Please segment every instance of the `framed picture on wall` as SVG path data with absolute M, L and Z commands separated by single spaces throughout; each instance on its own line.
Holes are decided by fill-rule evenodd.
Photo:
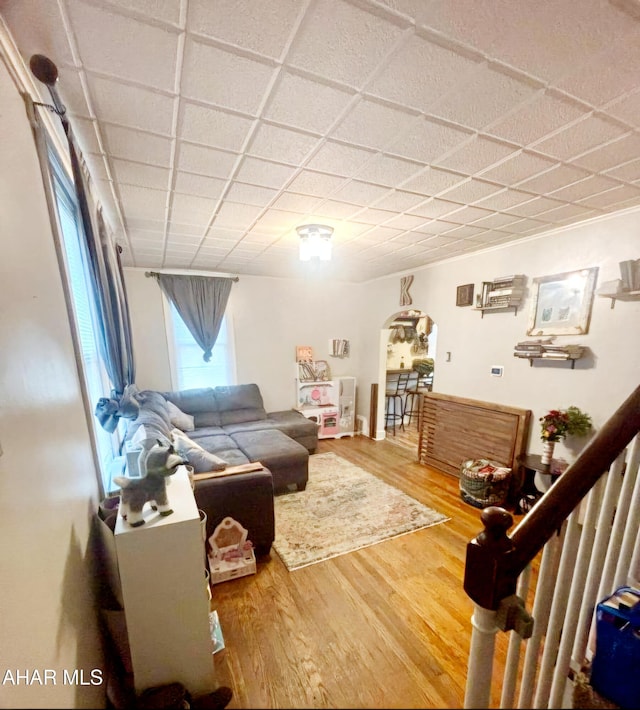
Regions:
M 465 284 L 457 287 L 456 300 L 456 306 L 469 306 L 473 304 L 474 284 Z
M 560 335 L 585 335 L 588 331 L 598 267 L 584 269 L 547 276 L 533 278 L 532 301 L 527 334 L 531 336 Z

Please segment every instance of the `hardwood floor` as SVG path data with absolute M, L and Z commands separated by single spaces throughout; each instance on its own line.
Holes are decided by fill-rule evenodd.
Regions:
M 218 683 L 231 687 L 234 693 L 228 708 L 462 708 L 471 626 L 472 604 L 462 587 L 466 543 L 481 530 L 480 511 L 460 501 L 457 479 L 417 463 L 417 437 L 414 451 L 399 445 L 398 431 L 395 442 L 375 442 L 365 437 L 320 440 L 318 453 L 332 451 L 450 517 L 450 521 L 289 573 L 274 550 L 268 559 L 259 561 L 257 574 L 214 586 L 212 607 L 218 611 L 226 648 L 213 656 Z M 498 635 L 496 667 L 501 667 L 506 642 L 505 633 Z

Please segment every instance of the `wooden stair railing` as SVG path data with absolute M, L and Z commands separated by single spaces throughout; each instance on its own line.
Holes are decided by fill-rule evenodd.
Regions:
M 472 622 L 474 629 L 469 660 L 469 672 L 465 707 L 488 707 L 491 669 L 493 655 L 492 634 L 497 630 L 495 624 L 497 609 L 503 616 L 505 604 L 514 603 L 519 578 L 546 544 L 561 528 L 568 517 L 640 432 L 640 385 L 617 410 L 583 450 L 577 459 L 542 497 L 511 534 L 507 533 L 513 523 L 512 515 L 502 508 L 490 507 L 483 510 L 481 518 L 485 528 L 476 538 L 468 543 L 464 583 L 464 589 L 476 605 Z M 526 613 L 516 615 L 520 624 L 528 617 Z M 482 679 L 479 683 L 468 683 L 471 678 Z

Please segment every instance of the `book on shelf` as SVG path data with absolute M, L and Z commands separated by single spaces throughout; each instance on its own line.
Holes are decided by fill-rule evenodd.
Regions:
M 491 289 L 488 293 L 489 297 L 500 297 L 504 296 L 511 297 L 520 297 L 524 294 L 524 289 L 520 288 L 509 287 L 505 288 Z

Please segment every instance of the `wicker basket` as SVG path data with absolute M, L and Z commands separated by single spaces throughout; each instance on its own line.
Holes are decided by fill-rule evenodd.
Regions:
M 462 500 L 478 508 L 483 508 L 493 505 L 501 505 L 505 503 L 509 492 L 511 479 L 511 469 L 498 463 L 483 459 L 465 460 L 461 467 L 459 483 Z

